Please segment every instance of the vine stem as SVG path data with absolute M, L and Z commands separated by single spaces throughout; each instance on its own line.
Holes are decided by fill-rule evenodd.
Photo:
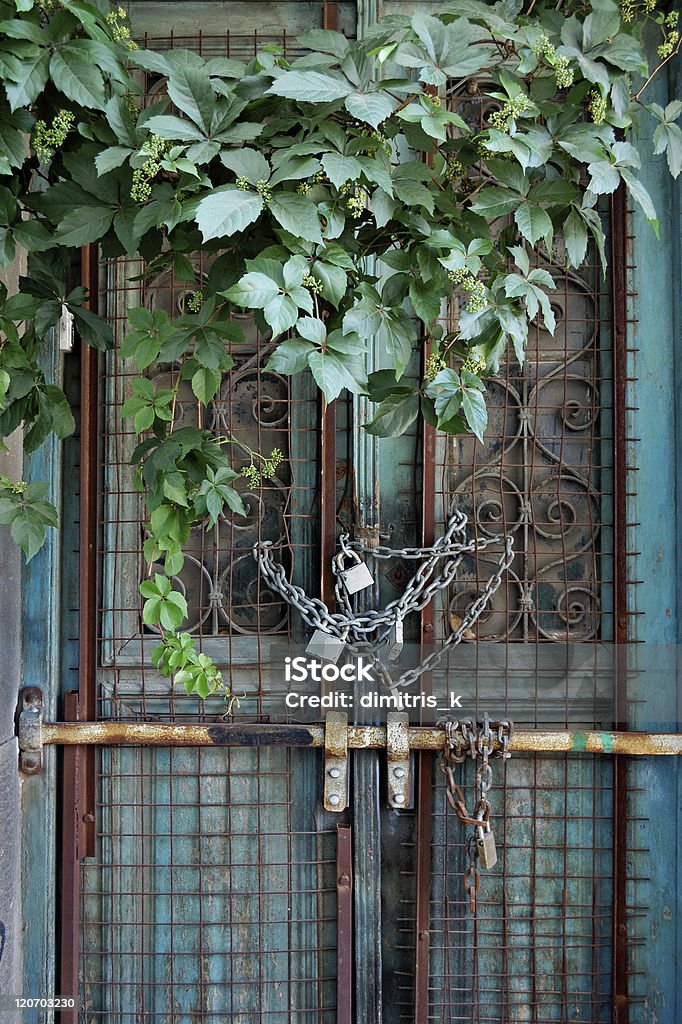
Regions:
M 673 51 L 664 59 L 659 64 L 649 76 L 636 94 L 632 95 L 632 101 L 640 103 L 639 98 L 642 93 L 666 63 L 679 54 L 682 43 L 682 35 Z

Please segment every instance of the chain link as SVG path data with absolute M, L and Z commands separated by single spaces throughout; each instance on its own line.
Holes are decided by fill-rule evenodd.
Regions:
M 440 766 L 446 781 L 446 799 L 463 827 L 473 827 L 474 831 L 467 839 L 466 847 L 469 864 L 464 875 L 464 887 L 469 897 L 471 914 L 476 912 L 476 900 L 481 884 L 478 860 L 477 834 L 490 830 L 491 805 L 488 797 L 492 784 L 493 771 L 489 759 L 496 756 L 505 759 L 510 757 L 509 744 L 513 731 L 513 723 L 508 720 L 491 722 L 487 712 L 475 725 L 471 719 L 455 720 L 440 719 L 436 724 L 444 729 L 445 739 Z M 468 811 L 464 794 L 455 777 L 454 765 L 465 761 L 470 756 L 476 765 L 475 794 L 475 804 L 472 814 Z M 500 745 L 500 750 L 495 749 L 496 742 Z
M 340 552 L 332 559 L 332 571 L 335 577 L 335 594 L 342 611 L 332 613 L 322 600 L 308 596 L 305 591 L 288 580 L 283 566 L 274 559 L 272 541 L 258 541 L 252 550 L 261 574 L 269 587 L 300 613 L 308 626 L 328 633 L 347 644 L 352 654 L 367 654 L 383 683 L 393 690 L 410 686 L 424 673 L 434 669 L 449 649 L 461 641 L 482 613 L 501 584 L 502 575 L 509 567 L 514 557 L 512 536 L 507 537 L 496 569 L 482 592 L 466 611 L 458 627 L 430 654 L 417 666 L 404 672 L 395 681 L 378 656 L 379 649 L 387 643 L 397 623 L 411 613 L 420 611 L 453 582 L 464 555 L 480 551 L 500 543 L 501 537 L 470 541 L 466 539 L 467 516 L 457 510 L 449 519 L 445 534 L 430 547 L 392 549 L 385 546 L 369 547 L 358 542 L 351 542 L 348 534 L 343 534 L 339 539 Z M 408 583 L 401 597 L 387 604 L 383 610 L 355 614 L 341 579 L 345 559 L 357 564 L 359 551 L 374 558 L 425 559 Z M 446 561 L 437 573 L 441 559 Z

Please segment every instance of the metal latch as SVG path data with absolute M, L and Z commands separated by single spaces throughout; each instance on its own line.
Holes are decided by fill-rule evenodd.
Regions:
M 20 753 L 19 760 L 19 767 L 21 772 L 27 775 L 33 775 L 41 772 L 43 765 L 43 752 L 42 729 L 44 714 L 44 706 L 42 690 L 34 685 L 22 689 L 20 707 L 18 719 L 18 736 Z
M 348 717 L 344 711 L 330 711 L 326 714 L 324 745 L 325 752 L 324 763 L 324 808 L 329 811 L 339 812 L 346 809 L 348 797 Z
M 390 807 L 404 809 L 409 805 L 410 785 L 409 716 L 406 712 L 387 713 L 386 730 L 386 742 L 388 778 L 388 802 Z

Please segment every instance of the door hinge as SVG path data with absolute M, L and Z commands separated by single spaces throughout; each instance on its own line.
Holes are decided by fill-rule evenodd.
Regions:
M 44 713 L 43 693 L 39 687 L 29 686 L 22 689 L 20 697 L 20 705 L 18 717 L 19 763 L 19 768 L 22 773 L 28 775 L 34 775 L 41 772 L 43 765 L 43 749 L 42 728 Z

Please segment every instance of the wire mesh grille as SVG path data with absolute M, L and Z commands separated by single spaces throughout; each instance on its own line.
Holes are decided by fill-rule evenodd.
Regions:
M 335 836 L 310 810 L 319 806 L 320 760 L 309 751 L 120 751 L 101 755 L 97 858 L 84 863 L 81 937 L 86 999 L 83 1021 L 255 1021 L 260 1019 L 304 1024 L 335 1020 L 335 901 L 333 892 Z M 446 679 L 469 672 L 475 707 L 534 723 L 601 725 L 610 720 L 609 694 L 594 685 L 575 704 L 568 688 L 550 691 L 528 681 L 527 663 L 512 652 L 554 645 L 560 680 L 579 644 L 591 649 L 586 660 L 601 671 L 598 642 L 613 638 L 612 366 L 604 286 L 595 263 L 566 274 L 559 251 L 535 256 L 555 277 L 554 307 L 558 323 L 554 337 L 534 324 L 523 368 L 511 353 L 487 388 L 491 420 L 484 447 L 462 438 L 438 438 L 435 499 L 442 527 L 449 509 L 462 508 L 478 535 L 513 531 L 517 555 L 508 578 L 477 627 L 476 640 L 448 660 Z M 613 775 L 605 759 L 518 757 L 497 770 L 493 802 L 500 862 L 485 878 L 473 918 L 461 883 L 465 867 L 462 826 L 446 808 L 440 772 L 434 774 L 430 893 L 429 1021 L 603 1021 L 610 1019 L 613 912 Z M 265 372 L 269 346 L 249 321 L 236 367 L 202 425 L 221 432 L 242 430 L 259 452 L 278 447 L 286 454 L 280 478 L 247 497 L 252 513 L 245 528 L 226 517 L 214 531 L 193 534 L 187 571 L 176 584 L 188 594 L 193 632 L 240 686 L 249 678 L 260 716 L 268 715 L 260 673 L 263 637 L 291 634 L 296 625 L 258 580 L 248 550 L 261 535 L 279 542 L 279 557 L 303 585 L 312 580 L 317 553 L 317 400 L 313 393 Z M 100 715 L 200 721 L 221 710 L 173 696 L 148 666 L 155 638 L 140 627 L 141 511 L 128 463 L 135 437 L 110 425 L 104 470 L 104 594 Z M 387 1000 L 395 997 L 401 1022 L 414 1019 L 415 888 L 415 821 L 406 813 L 398 825 L 383 820 Z M 136 261 L 114 262 L 104 268 L 102 295 L 120 340 L 126 306 L 139 302 L 179 315 L 212 271 L 211 260 L 197 253 L 191 282 L 164 270 L 140 290 Z M 415 542 L 419 519 L 419 434 L 406 439 L 395 477 L 393 544 Z M 489 578 L 493 564 L 470 558 L 435 620 L 435 639 L 446 636 Z M 114 356 L 102 384 L 110 423 L 118 422 L 130 377 L 123 361 Z M 340 416 L 349 457 L 338 469 L 340 518 L 352 523 L 350 455 L 352 418 Z M 200 41 L 206 55 L 249 56 L 253 41 L 231 37 L 227 48 L 216 39 Z M 198 423 L 199 410 L 188 392 L 178 400 L 178 422 Z M 641 882 L 633 823 L 631 892 L 639 895 Z M 153 48 L 197 44 L 197 39 L 147 40 Z M 490 680 L 504 680 L 495 709 L 490 704 Z M 385 578 L 397 593 L 402 585 L 400 564 Z M 173 366 L 153 368 L 161 383 L 173 378 Z M 453 302 L 448 328 L 457 323 L 458 306 Z M 467 765 L 461 782 L 471 784 Z
M 233 314 L 231 319 L 244 338 L 226 345 L 234 364 L 213 401 L 203 408 L 197 401 L 188 382 L 181 382 L 173 408 L 175 429 L 200 426 L 222 439 L 237 472 L 253 463 L 248 448 L 266 457 L 276 450 L 283 456 L 274 476 L 255 485 L 245 478 L 236 484 L 248 511 L 246 518 L 224 513 L 213 530 L 203 523 L 191 529 L 183 570 L 174 578 L 174 586 L 186 596 L 189 612 L 188 631 L 199 638 L 201 648 L 219 663 L 229 684 L 238 673 L 242 685 L 248 668 L 249 691 L 260 693 L 259 665 L 263 660 L 262 639 L 288 637 L 298 624 L 290 622 L 288 607 L 263 585 L 251 552 L 256 539 L 272 540 L 279 558 L 300 584 L 310 584 L 317 547 L 318 398 L 310 381 L 290 381 L 266 368 L 274 344 L 257 329 L 253 316 Z M 207 282 L 220 282 L 226 266 L 220 255 L 198 251 L 192 258 L 171 264 L 162 256 L 151 269 L 139 258 L 112 260 L 102 266 L 100 304 L 114 328 L 117 349 L 108 356 L 102 388 L 106 412 L 106 442 L 104 463 L 102 657 L 103 666 L 112 669 L 105 681 L 105 694 L 117 698 L 126 686 L 126 669 L 135 665 L 136 688 L 146 694 L 168 692 L 150 669 L 150 655 L 158 635 L 142 623 L 138 583 L 148 569 L 141 550 L 145 539 L 143 506 L 130 462 L 137 441 L 131 420 L 121 420 L 121 408 L 131 392 L 132 368 L 119 354 L 128 308 L 135 305 L 166 312 L 173 320 L 195 307 Z M 237 36 L 228 32 L 223 36 L 205 36 L 189 40 L 170 37 L 146 40 L 151 48 L 185 45 L 211 56 L 217 53 L 248 59 L 264 44 L 280 46 L 289 57 L 297 52 L 285 34 Z M 179 385 L 179 365 L 156 363 L 147 372 L 161 390 Z M 146 99 L 159 99 L 159 82 L 147 75 Z
M 194 750 L 126 748 L 100 752 L 97 855 L 82 864 L 82 1022 L 162 1021 L 166 1024 L 273 1021 L 306 1024 L 335 1022 L 336 990 L 336 830 L 309 809 L 320 805 L 316 782 L 321 772 L 306 770 L 307 785 L 302 782 L 301 752 L 275 749 Z

